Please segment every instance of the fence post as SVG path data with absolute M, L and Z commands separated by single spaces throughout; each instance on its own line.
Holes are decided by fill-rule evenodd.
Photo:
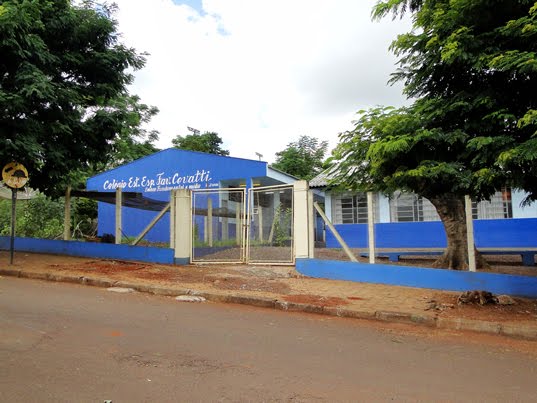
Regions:
M 472 208 L 472 203 L 469 195 L 465 195 L 465 207 L 466 219 L 467 237 L 468 261 L 469 271 L 474 272 L 476 271 L 475 248 L 474 233 L 473 225 Z
M 67 241 L 71 239 L 71 186 L 68 186 L 66 190 L 64 205 L 64 228 L 63 239 Z
M 229 232 L 228 205 L 228 200 L 223 200 L 221 201 L 222 205 L 222 210 L 224 215 L 222 218 L 222 239 L 223 241 L 227 241 L 229 237 Z
M 238 203 L 236 203 L 235 217 L 236 227 L 235 233 L 236 241 L 236 245 L 241 245 L 242 239 L 243 230 L 242 221 L 242 216 L 241 205 Z M 243 199 L 242 205 L 244 205 L 244 201 Z
M 171 190 L 170 193 L 170 210 L 169 214 L 170 220 L 170 239 L 169 246 L 171 249 L 175 249 L 175 202 L 176 190 Z
M 115 244 L 121 244 L 122 240 L 122 189 L 118 187 L 116 189 L 115 212 Z
M 314 197 L 313 193 L 310 189 L 308 192 L 308 222 L 309 229 L 308 233 L 309 237 L 308 243 L 309 241 L 309 258 L 314 258 L 315 236 L 314 231 L 315 233 L 315 210 L 313 206 L 314 201 Z
M 368 238 L 369 260 L 370 265 L 375 263 L 375 247 L 374 224 L 374 213 L 373 196 L 373 192 L 367 192 L 368 219 Z
M 209 247 L 213 247 L 213 205 L 211 197 L 211 194 L 208 194 L 207 207 L 207 233 L 208 245 Z
M 192 214 L 191 209 L 192 205 L 191 196 L 191 191 L 188 189 L 177 189 L 174 200 L 175 202 L 175 228 L 174 233 L 175 237 L 174 244 L 174 262 L 177 264 L 189 264 L 191 259 L 192 245 Z
M 293 226 L 294 248 L 295 258 L 310 258 L 310 247 L 309 243 L 311 238 L 310 233 L 313 229 L 310 225 L 309 213 L 310 207 L 308 203 L 309 186 L 307 181 L 298 181 L 293 184 L 293 191 L 294 195 L 293 200 Z

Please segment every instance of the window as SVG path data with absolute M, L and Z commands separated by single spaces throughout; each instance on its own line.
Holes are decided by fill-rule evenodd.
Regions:
M 437 221 L 440 219 L 435 208 L 428 199 L 422 197 L 412 193 L 395 192 L 390 200 L 390 218 L 391 222 L 404 222 L 427 221 Z
M 435 221 L 440 220 L 435 208 L 429 200 L 412 193 L 395 192 L 390 201 L 390 216 L 391 222 L 431 221 Z M 472 202 L 472 213 L 473 219 L 494 219 L 513 218 L 511 195 L 511 188 L 502 188 L 501 191 L 497 192 L 491 197 L 490 201 Z
M 363 223 L 367 223 L 368 214 L 367 203 L 367 197 L 365 193 L 359 193 L 357 194 L 349 194 L 337 195 L 334 197 L 333 212 L 332 216 L 333 218 L 334 224 L 344 224 Z M 375 217 L 376 204 L 374 201 L 374 215 Z
M 496 219 L 511 218 L 513 217 L 511 196 L 511 189 L 508 187 L 504 187 L 493 195 L 489 201 L 472 202 L 472 213 L 473 219 Z

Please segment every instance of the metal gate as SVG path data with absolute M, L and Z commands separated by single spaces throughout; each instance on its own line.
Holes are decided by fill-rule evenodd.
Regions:
M 248 198 L 249 203 L 246 254 L 246 262 L 253 264 L 294 264 L 293 217 L 293 185 L 283 185 L 249 189 Z
M 230 189 L 198 190 L 192 191 L 192 247 L 191 262 L 196 263 L 242 263 L 245 259 L 245 227 L 244 223 L 246 207 L 246 189 Z
M 192 263 L 239 263 L 262 264 L 294 264 L 293 215 L 293 185 L 279 185 L 267 187 L 249 189 L 247 199 L 245 189 L 236 189 L 192 190 Z M 248 200 L 248 208 L 246 211 L 246 200 Z

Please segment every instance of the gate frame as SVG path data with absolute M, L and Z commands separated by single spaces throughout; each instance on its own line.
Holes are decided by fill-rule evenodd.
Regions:
M 191 189 L 191 207 L 190 214 L 191 218 L 190 225 L 191 242 L 190 253 L 190 264 L 244 264 L 246 261 L 246 243 L 245 239 L 246 235 L 246 226 L 245 221 L 248 217 L 246 209 L 247 192 L 246 188 L 208 188 L 204 189 Z M 241 192 L 243 195 L 243 199 L 241 204 L 240 217 L 241 222 L 240 229 L 240 256 L 238 260 L 226 260 L 222 261 L 218 260 L 202 261 L 195 260 L 194 255 L 194 227 L 193 214 L 195 210 L 195 193 L 219 193 L 223 191 L 232 191 Z M 237 222 L 236 225 L 236 231 L 239 230 Z
M 291 265 L 296 264 L 297 259 L 312 258 L 314 253 L 313 248 L 314 239 L 313 228 L 313 196 L 306 181 L 301 180 L 290 184 L 283 184 L 252 189 L 283 188 L 292 186 L 293 192 L 293 261 L 288 263 L 276 262 L 262 262 L 256 263 L 248 261 L 245 256 L 240 262 L 227 261 L 223 262 L 212 261 L 204 262 L 192 262 L 193 247 L 192 249 L 193 231 L 192 218 L 193 214 L 192 207 L 192 191 L 209 191 L 214 192 L 225 188 L 203 189 L 177 189 L 172 192 L 171 212 L 175 216 L 170 219 L 170 235 L 173 240 L 174 256 L 174 264 L 209 264 L 213 263 L 226 264 L 281 265 Z M 248 220 L 246 225 L 243 220 L 241 235 L 246 243 L 249 238 L 249 231 L 247 236 L 247 227 L 249 223 L 248 211 L 244 211 Z M 226 188 L 245 192 L 250 189 L 240 188 Z
M 286 266 L 295 265 L 296 254 L 295 243 L 295 194 L 296 188 L 294 183 L 290 184 L 285 184 L 251 188 L 248 189 L 248 209 L 246 229 L 246 248 L 245 263 L 252 265 L 271 265 Z M 252 262 L 250 259 L 250 242 L 251 220 L 252 214 L 251 209 L 253 209 L 253 203 L 254 199 L 249 196 L 255 191 L 270 190 L 273 189 L 292 189 L 292 202 L 291 237 L 291 261 L 287 262 L 274 262 L 270 261 L 258 262 Z

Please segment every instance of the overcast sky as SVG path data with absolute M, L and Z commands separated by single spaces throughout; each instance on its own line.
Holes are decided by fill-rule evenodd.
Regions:
M 161 111 L 148 126 L 160 132 L 159 148 L 168 148 L 175 135 L 188 135 L 187 125 L 201 131 L 216 131 L 224 141 L 224 148 L 229 149 L 231 156 L 256 159 L 256 152 L 263 154 L 263 160 L 273 163 L 275 154 L 303 134 L 329 141 L 331 149 L 336 145 L 338 132 L 350 129 L 356 112 L 360 109 L 378 105 L 400 105 L 405 102 L 400 86 L 387 86 L 389 75 L 395 68 L 395 58 L 388 50 L 389 43 L 399 34 L 409 30 L 410 24 L 406 21 L 386 19 L 380 22 L 372 22 L 370 16 L 375 0 L 115 0 L 119 7 L 117 16 L 123 43 L 149 54 L 145 68 L 137 72 L 131 92 L 140 96 L 143 102 L 158 107 Z

